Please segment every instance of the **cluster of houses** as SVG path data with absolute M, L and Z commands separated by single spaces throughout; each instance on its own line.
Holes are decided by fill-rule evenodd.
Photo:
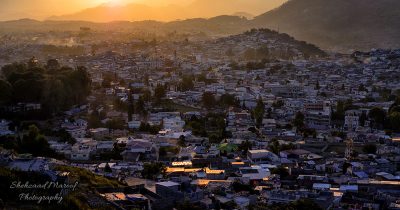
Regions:
M 74 142 L 60 142 L 55 138 L 48 141 L 50 148 L 66 158 L 64 163 L 87 170 L 103 176 L 117 178 L 128 186 L 124 189 L 99 189 L 100 197 L 121 209 L 133 206 L 142 209 L 169 209 L 186 200 L 208 209 L 247 209 L 251 206 L 294 202 L 303 199 L 310 199 L 323 209 L 400 209 L 400 134 L 388 133 L 375 125 L 369 113 L 376 106 L 387 112 L 396 100 L 392 97 L 400 88 L 398 77 L 400 70 L 400 50 L 376 50 L 366 53 L 357 52 L 352 55 L 334 55 L 324 58 L 305 59 L 304 53 L 293 44 L 283 43 L 258 31 L 216 40 L 191 43 L 161 43 L 133 53 L 123 53 L 127 45 L 116 45 L 114 51 L 100 49 L 95 53 L 74 57 L 71 63 L 88 65 L 94 88 L 86 106 L 77 107 L 64 113 L 68 120 L 61 120 L 52 130 L 64 129 L 73 138 Z M 37 171 L 56 176 L 51 167 L 58 162 L 45 158 L 23 157 L 2 151 L 1 163 L 10 168 L 26 171 Z M 207 135 L 196 135 L 188 124 L 194 119 L 208 118 L 210 113 L 217 114 L 222 117 L 225 124 L 223 132 L 229 133 L 219 142 L 211 142 L 208 133 L 213 128 L 205 122 L 203 126 Z M 261 44 L 269 46 L 267 52 L 274 56 L 255 68 L 248 64 L 255 61 L 245 57 L 244 53 L 250 49 L 255 49 Z M 146 113 L 129 113 L 104 102 L 135 103 L 146 97 L 146 92 L 152 98 L 143 105 Z M 166 89 L 162 99 L 186 109 L 166 108 L 151 102 L 160 84 Z M 142 178 L 141 174 L 146 164 L 161 163 L 166 167 L 151 180 Z M 10 121 L 0 120 L 0 136 L 15 135 Z M 216 101 L 215 107 L 203 107 L 204 93 L 211 93 Z M 99 122 L 104 126 L 90 126 L 88 115 L 104 113 Z M 224 107 L 217 103 L 228 95 L 234 97 L 236 104 Z M 262 100 L 263 115 L 260 124 L 255 117 L 254 110 Z M 21 104 L 13 110 L 40 109 L 40 105 Z M 107 122 L 123 121 L 121 128 L 106 127 Z M 377 148 L 371 154 L 363 150 L 363 145 L 372 144 Z M 182 90 L 182 83 L 191 77 L 191 86 Z M 113 75 L 112 82 L 103 86 L 107 76 Z M 349 103 L 347 110 L 339 110 L 342 103 Z M 145 126 L 159 128 L 154 132 L 146 131 Z M 290 58 L 279 57 L 290 53 Z M 338 112 L 343 115 L 343 119 L 338 119 Z M 93 106 L 100 101 L 105 103 L 98 106 Z M 294 120 L 300 121 L 299 125 L 295 125 Z M 303 117 L 296 120 L 300 112 Z

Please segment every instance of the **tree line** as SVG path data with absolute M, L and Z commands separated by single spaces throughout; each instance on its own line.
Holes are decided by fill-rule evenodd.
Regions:
M 0 87 L 2 91 L 0 93 L 0 106 L 6 107 L 15 105 L 19 103 L 36 103 L 41 104 L 43 113 L 49 114 L 53 114 L 67 109 L 73 105 L 82 104 L 90 92 L 90 77 L 86 68 L 81 66 L 76 68 L 66 67 L 59 67 L 59 65 L 34 66 L 23 63 L 12 63 L 1 68 L 2 77 L 0 77 Z M 49 61 L 48 63 L 54 63 L 54 59 L 53 62 Z

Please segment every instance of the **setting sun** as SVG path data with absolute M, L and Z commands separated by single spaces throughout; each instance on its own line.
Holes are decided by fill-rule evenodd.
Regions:
M 109 0 L 107 1 L 95 0 L 98 1 L 101 3 L 104 3 L 109 5 L 112 6 L 121 6 L 126 3 L 128 2 L 124 0 Z

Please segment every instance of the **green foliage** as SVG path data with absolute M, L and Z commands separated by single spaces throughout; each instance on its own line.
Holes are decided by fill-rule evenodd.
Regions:
M 115 81 L 115 75 L 114 75 L 110 73 L 104 73 L 102 76 L 103 81 L 102 82 L 102 87 L 105 88 L 111 88 L 111 81 L 112 83 L 114 79 Z
M 212 80 L 207 79 L 207 75 L 205 73 L 201 73 L 197 78 L 198 83 L 199 82 L 203 82 L 207 84 L 211 84 Z
M 89 187 L 87 188 L 106 187 L 119 187 L 124 186 L 116 180 L 109 179 L 102 176 L 97 175 L 85 169 L 73 167 L 71 166 L 57 166 L 54 170 L 66 172 L 70 172 L 69 177 L 70 177 L 70 181 L 74 182 L 75 181 L 79 181 L 80 185 L 83 185 Z
M 19 148 L 19 143 L 18 139 L 14 136 L 1 136 L 0 139 L 0 146 L 5 149 L 10 150 L 18 150 Z
M 332 113 L 332 120 L 344 121 L 345 116 L 345 112 L 348 110 L 354 109 L 358 109 L 359 107 L 353 105 L 353 103 L 351 99 L 350 99 L 346 101 L 339 101 L 337 102 L 336 111 Z
M 214 108 L 216 105 L 216 100 L 214 94 L 209 92 L 205 92 L 204 94 L 203 92 L 202 98 L 202 102 L 204 106 L 204 107 L 209 108 L 207 109 Z
M 154 97 L 155 97 L 157 101 L 159 101 L 164 97 L 166 96 L 166 91 L 165 87 L 159 84 L 158 84 L 155 89 Z
M 0 145 L 6 149 L 13 150 L 18 153 L 22 154 L 26 153 L 31 154 L 34 156 L 44 157 L 48 157 L 62 159 L 63 156 L 56 154 L 50 147 L 47 140 L 37 127 L 34 125 L 30 125 L 28 129 L 22 137 L 23 138 L 11 136 L 0 137 Z M 60 140 L 64 140 L 62 135 Z M 71 142 L 74 142 L 74 139 L 71 139 Z M 65 141 L 69 141 L 66 138 Z M 57 133 L 54 134 L 57 135 Z
M 118 130 L 118 129 L 120 130 L 125 129 L 126 125 L 125 121 L 121 119 L 113 119 L 106 122 L 106 127 L 113 130 Z
M 386 114 L 384 110 L 378 107 L 375 107 L 371 109 L 368 115 L 369 118 L 372 119 L 373 122 L 375 127 L 381 127 L 383 124 L 385 120 Z
M 143 89 L 145 90 L 142 90 L 142 99 L 146 102 L 147 102 L 151 101 L 152 95 L 151 96 L 151 91 L 147 89 Z
M 1 80 L 0 78 L 0 105 L 4 105 L 9 103 L 11 101 L 12 93 L 13 95 L 12 88 L 12 87 L 10 83 L 4 80 Z
M 205 127 L 206 119 L 202 118 L 201 119 L 197 119 L 196 116 L 189 121 L 187 121 L 185 127 L 188 129 L 192 130 L 192 133 L 196 136 L 208 137 L 207 136 L 207 132 Z
M 112 160 L 123 160 L 123 158 L 121 154 L 124 150 L 124 148 L 121 148 L 118 146 L 116 144 L 111 152 L 103 152 L 98 156 L 94 156 L 95 160 L 109 161 Z
M 75 144 L 76 142 L 76 140 L 64 129 L 60 129 L 60 130 L 52 134 L 54 135 L 58 137 L 59 137 L 61 142 L 66 142 L 70 144 Z
M 238 150 L 243 152 L 241 153 L 244 155 L 246 155 L 249 149 L 250 150 L 251 150 L 253 145 L 252 144 L 252 143 L 247 140 L 242 142 L 241 143 L 238 147 Z
M 304 125 L 304 121 L 305 117 L 303 113 L 299 112 L 297 112 L 295 118 L 293 122 L 294 126 L 296 126 L 298 128 L 302 128 Z
M 102 122 L 101 121 L 101 114 L 96 111 L 93 111 L 88 117 L 88 128 L 97 128 L 102 127 L 104 126 Z
M 50 148 L 48 143 L 45 137 L 41 134 L 39 130 L 35 125 L 30 125 L 27 134 L 23 135 L 23 137 L 21 141 L 19 141 L 18 147 L 14 149 L 16 149 L 18 153 L 28 153 L 34 155 L 32 156 L 53 157 L 56 155 L 54 151 Z
M 303 135 L 304 138 L 307 138 L 311 136 L 314 138 L 316 138 L 317 134 L 317 131 L 314 129 L 309 129 L 311 128 L 303 129 L 305 128 L 301 129 L 301 131 Z
M 281 108 L 284 104 L 285 103 L 281 100 L 279 100 L 275 102 L 272 104 L 272 107 L 277 108 Z
M 223 94 L 220 99 L 219 103 L 218 104 L 224 107 L 232 107 L 230 106 L 236 107 L 240 107 L 240 101 L 237 99 L 236 99 L 234 95 L 227 94 Z
M 181 135 L 179 138 L 178 143 L 178 145 L 182 147 L 186 147 L 186 143 L 185 136 Z
M 146 115 L 147 113 L 147 111 L 145 107 L 145 102 L 142 96 L 141 95 L 137 101 L 136 101 L 135 105 L 135 109 L 136 113 L 143 115 Z
M 141 132 L 148 132 L 154 135 L 156 134 L 161 130 L 161 126 L 157 125 L 155 125 L 151 126 L 151 125 L 147 123 L 143 123 L 143 121 L 140 125 L 139 130 Z
M 126 102 L 122 101 L 118 98 L 117 97 L 114 101 L 113 105 L 114 105 L 115 110 L 123 112 L 127 112 L 129 108 L 128 106 L 130 105 Z
M 179 152 L 179 147 L 160 147 L 159 152 L 159 156 L 161 157 L 165 157 L 169 154 L 167 153 L 173 153 L 171 154 L 177 155 Z
M 205 117 L 206 118 L 201 118 L 199 119 L 195 117 L 186 122 L 185 128 L 192 130 L 193 135 L 198 136 L 204 137 L 208 137 L 211 144 L 212 143 L 220 143 L 224 138 L 228 138 L 228 134 L 225 130 L 226 126 L 225 117 L 222 115 L 214 114 L 210 114 Z
M 255 191 L 250 185 L 241 183 L 242 182 L 236 181 L 232 183 L 232 187 L 235 192 L 241 192 L 246 191 L 251 193 L 252 194 L 256 193 L 255 192 Z
M 257 104 L 254 110 L 253 111 L 253 117 L 255 118 L 257 127 L 260 127 L 262 125 L 263 117 L 264 119 L 265 109 L 265 105 L 262 99 L 263 98 L 259 98 L 257 102 Z
M 391 106 L 390 111 L 389 109 L 389 113 L 400 112 L 400 105 L 393 104 L 395 105 Z
M 193 90 L 194 86 L 193 80 L 195 79 L 191 76 L 183 76 L 182 81 L 179 83 L 178 88 L 181 91 L 186 91 Z
M 271 169 L 271 174 L 275 174 L 279 175 L 281 179 L 283 179 L 288 176 L 289 176 L 288 169 L 285 168 L 281 166 L 279 166 L 279 167 Z
M 362 126 L 364 126 L 367 119 L 367 116 L 365 112 L 363 112 L 360 117 L 359 120 L 359 124 Z
M 51 114 L 68 108 L 73 105 L 83 103 L 90 92 L 90 78 L 85 67 L 78 67 L 76 70 L 66 67 L 55 70 L 51 69 L 52 70 L 35 67 L 29 68 L 25 65 L 21 64 L 12 64 L 2 67 L 3 76 L 4 74 L 6 81 L 0 81 L 0 87 L 5 90 L 0 96 L 0 104 L 5 102 L 15 104 L 21 102 L 25 102 L 40 103 L 45 112 Z
M 217 144 L 221 143 L 222 139 L 222 137 L 216 133 L 210 133 L 208 134 L 209 142 L 209 143 L 213 144 Z
M 364 145 L 362 149 L 364 153 L 369 154 L 375 154 L 377 150 L 377 146 L 374 144 L 367 144 L 365 145 Z
M 159 175 L 164 175 L 165 173 L 166 168 L 164 164 L 159 162 L 154 162 L 156 163 L 145 163 L 143 167 L 143 169 L 141 173 L 143 178 L 147 179 L 151 179 L 155 180 Z
M 277 139 L 273 139 L 269 144 L 269 147 L 273 153 L 278 154 L 279 154 L 280 150 L 280 145 L 278 140 Z
M 295 145 L 291 143 L 289 144 L 283 144 L 281 145 L 277 139 L 272 139 L 270 143 L 269 142 L 269 147 L 273 153 L 277 154 L 278 156 L 281 151 L 289 150 L 294 149 L 295 149 Z
M 388 123 L 388 127 L 392 129 L 392 130 L 396 132 L 400 132 L 400 112 L 399 112 L 395 111 L 397 112 L 392 112 L 388 117 L 387 121 Z

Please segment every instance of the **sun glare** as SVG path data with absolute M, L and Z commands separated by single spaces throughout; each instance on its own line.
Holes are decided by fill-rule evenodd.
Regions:
M 95 6 L 103 4 L 107 4 L 113 6 L 123 5 L 126 1 L 122 0 L 93 0 L 89 3 L 93 6 Z
M 118 6 L 123 5 L 123 0 L 110 0 L 109 3 L 110 5 L 114 6 Z

